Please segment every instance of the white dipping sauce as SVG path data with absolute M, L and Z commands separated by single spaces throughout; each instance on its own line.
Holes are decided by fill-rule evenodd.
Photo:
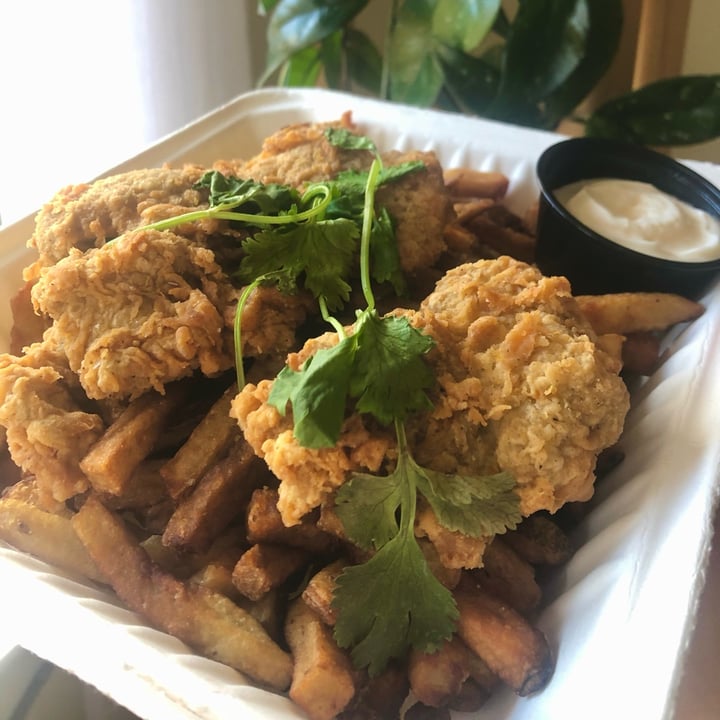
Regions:
M 711 215 L 659 190 L 651 184 L 631 180 L 611 179 L 591 179 L 570 184 L 553 191 L 557 199 L 578 220 L 599 234 L 623 246 L 650 256 L 686 262 L 701 262 L 720 258 L 720 221 Z

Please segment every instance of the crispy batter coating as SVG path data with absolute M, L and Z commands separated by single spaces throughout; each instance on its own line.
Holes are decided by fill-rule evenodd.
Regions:
M 73 249 L 68 257 L 43 271 L 33 290 L 33 301 L 38 311 L 50 316 L 71 368 L 78 375 L 88 397 L 96 399 L 117 396 L 135 398 L 152 388 L 163 393 L 165 384 L 189 375 L 198 368 L 208 376 L 231 367 L 232 363 L 222 315 L 232 287 L 215 262 L 212 252 L 170 232 L 140 230 L 126 234 L 100 248 L 83 253 Z
M 554 512 L 567 501 L 587 500 L 592 494 L 597 453 L 618 440 L 629 405 L 628 390 L 618 374 L 619 364 L 595 343 L 595 335 L 573 298 L 566 278 L 544 278 L 535 268 L 507 257 L 460 266 L 446 273 L 422 305 L 413 322 L 437 340 L 432 359 L 439 385 L 433 413 L 412 425 L 413 443 L 418 460 L 441 471 L 478 474 L 504 470 L 513 474 L 518 484 L 523 515 L 543 509 Z
M 24 356 L 0 355 L 0 424 L 6 428 L 8 445 L 13 461 L 26 473 L 36 475 L 39 491 L 48 497 L 61 501 L 85 491 L 89 484 L 79 468 L 79 461 L 104 431 L 105 427 L 100 417 L 81 405 L 76 398 L 76 381 L 56 343 L 52 329 L 46 332 L 45 339 L 28 347 Z
M 417 312 L 405 311 L 413 324 L 432 336 L 437 344 L 428 357 L 439 383 L 433 394 L 434 410 L 408 421 L 408 438 L 419 463 L 447 473 L 480 474 L 508 471 L 515 476 L 524 516 L 542 509 L 554 511 L 567 501 L 588 499 L 593 491 L 594 469 L 598 453 L 618 439 L 629 404 L 627 388 L 618 375 L 619 364 L 596 345 L 594 333 L 580 312 L 565 278 L 546 278 L 529 265 L 505 257 L 464 265 L 447 273 Z M 244 388 L 233 402 L 233 412 L 251 445 L 280 479 L 281 513 L 289 525 L 320 503 L 355 470 L 379 468 L 395 447 L 388 435 L 368 427 L 355 415 L 347 420 L 337 447 L 320 450 L 302 448 L 293 436 L 289 416 L 284 418 L 267 403 L 271 382 Z M 479 565 L 485 540 L 481 538 L 462 547 L 453 541 L 455 557 L 442 557 L 452 567 L 471 567 Z M 428 535 L 442 555 L 442 534 L 431 518 L 422 515 L 418 533 Z M 296 369 L 303 359 L 330 341 L 322 338 L 310 341 L 301 353 L 290 357 L 288 364 Z
M 37 249 L 40 259 L 25 271 L 26 279 L 35 279 L 40 267 L 51 265 L 69 254 L 71 248 L 87 249 L 100 246 L 108 240 L 157 218 L 158 208 L 147 217 L 142 216 L 155 206 L 163 207 L 161 216 L 176 215 L 201 205 L 204 199 L 201 193 L 192 186 L 201 176 L 204 170 L 198 166 L 188 165 L 182 168 L 155 168 L 130 171 L 92 182 L 68 186 L 59 191 L 38 213 L 34 233 L 27 245 Z
M 413 172 L 383 186 L 377 192 L 376 199 L 378 207 L 385 207 L 393 219 L 402 269 L 410 274 L 425 270 L 435 264 L 447 248 L 443 231 L 455 216 L 453 204 L 444 182 L 442 169 L 434 153 L 417 151 L 404 152 L 390 151 L 381 155 L 385 166 L 393 166 L 408 162 L 421 161 L 426 170 Z M 301 188 L 309 183 L 333 178 L 344 170 L 368 170 L 373 158 L 372 152 L 362 150 L 346 150 L 332 145 L 323 133 L 329 127 L 340 127 L 358 132 L 346 114 L 339 122 L 295 125 L 284 128 L 267 138 L 260 153 L 248 161 L 217 162 L 214 167 L 225 173 L 266 183 L 279 183 Z

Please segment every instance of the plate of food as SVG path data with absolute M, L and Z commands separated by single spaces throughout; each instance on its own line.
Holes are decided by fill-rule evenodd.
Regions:
M 715 428 L 720 387 L 714 368 L 720 344 L 718 286 L 693 299 L 667 292 L 631 291 L 576 295 L 562 274 L 544 276 L 534 264 L 539 187 L 535 163 L 561 136 L 446 113 L 405 107 L 329 91 L 268 89 L 244 95 L 94 180 L 62 188 L 35 216 L 2 231 L 0 401 L 3 451 L 0 544 L 3 616 L 24 646 L 79 676 L 142 717 L 217 718 L 478 718 L 670 717 L 711 541 L 720 454 Z M 720 168 L 694 163 L 694 170 L 717 184 Z

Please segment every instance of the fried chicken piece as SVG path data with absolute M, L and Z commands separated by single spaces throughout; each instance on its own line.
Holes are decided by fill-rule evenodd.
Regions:
M 267 184 L 275 183 L 294 187 L 299 189 L 310 183 L 333 178 L 343 169 L 369 167 L 373 156 L 368 151 L 346 150 L 331 144 L 324 134 L 326 129 L 333 127 L 355 131 L 349 112 L 344 114 L 338 121 L 326 123 L 307 123 L 295 124 L 284 127 L 264 140 L 260 152 L 249 160 L 220 160 L 212 166 L 224 174 Z
M 284 356 L 297 345 L 296 330 L 308 317 L 316 311 L 316 302 L 309 293 L 284 294 L 275 287 L 260 285 L 251 292 L 243 308 L 241 327 L 242 351 L 244 357 L 257 357 L 271 355 Z M 225 309 L 225 322 L 228 328 L 233 326 L 236 305 L 232 304 Z M 234 293 L 239 297 L 242 291 Z
M 437 341 L 431 360 L 439 385 L 432 414 L 411 423 L 413 448 L 420 463 L 448 473 L 492 473 L 501 470 L 510 472 L 516 479 L 524 516 L 543 509 L 554 512 L 566 502 L 586 500 L 592 495 L 597 454 L 618 440 L 629 405 L 629 392 L 618 374 L 621 365 L 596 343 L 596 337 L 572 296 L 566 278 L 541 276 L 535 268 L 507 257 L 460 266 L 446 273 L 423 304 L 412 322 Z
M 25 270 L 25 278 L 32 281 L 39 273 L 40 268 L 54 264 L 69 254 L 71 248 L 86 250 L 92 247 L 99 247 L 107 241 L 141 225 L 163 217 L 174 216 L 203 205 L 207 195 L 192 187 L 204 172 L 200 166 L 188 165 L 179 169 L 159 168 L 135 170 L 87 183 L 77 184 L 63 188 L 40 210 L 36 218 L 35 229 L 28 245 L 37 249 L 39 256 L 38 261 Z
M 46 333 L 42 342 L 31 345 L 22 357 L 6 354 L 0 355 L 0 425 L 6 428 L 7 442 L 13 461 L 26 473 L 35 475 L 40 492 L 58 501 L 63 501 L 88 489 L 88 481 L 79 468 L 79 461 L 104 431 L 105 427 L 100 417 L 81 405 L 77 398 L 77 382 L 69 369 L 51 328 Z
M 410 274 L 425 270 L 435 264 L 447 248 L 444 233 L 446 226 L 455 216 L 453 204 L 443 178 L 442 169 L 434 153 L 415 151 L 407 152 L 392 151 L 382 154 L 383 164 L 387 167 L 418 161 L 423 163 L 425 170 L 412 172 L 379 188 L 376 197 L 378 207 L 385 207 L 393 219 L 402 269 Z M 324 134 L 328 127 L 340 127 L 357 133 L 357 129 L 347 113 L 338 121 L 329 123 L 301 124 L 285 127 L 265 140 L 261 152 L 249 161 L 218 161 L 213 167 L 223 173 L 264 183 L 276 183 L 302 188 L 309 183 L 335 178 L 343 170 L 368 170 L 375 155 L 367 150 L 347 150 L 331 144 Z
M 95 399 L 113 397 L 136 398 L 150 389 L 163 392 L 165 384 L 189 375 L 198 369 L 206 375 L 214 375 L 233 366 L 229 335 L 222 316 L 233 288 L 214 260 L 212 252 L 172 233 L 139 229 L 125 234 L 100 248 L 83 253 L 73 248 L 68 256 L 52 267 L 44 269 L 33 290 L 32 297 L 37 310 L 50 316 L 70 367 L 77 374 L 88 397 Z
M 436 345 L 428 356 L 439 383 L 433 393 L 434 409 L 407 421 L 409 443 L 418 462 L 437 471 L 477 475 L 508 471 L 515 477 L 523 516 L 541 509 L 556 511 L 564 502 L 587 499 L 592 493 L 597 454 L 618 439 L 629 406 L 628 391 L 618 375 L 619 364 L 595 344 L 595 335 L 579 309 L 565 278 L 546 278 L 529 265 L 504 257 L 465 265 L 447 273 L 417 311 L 404 311 L 412 323 L 434 338 Z M 380 468 L 395 448 L 392 439 L 353 416 L 347 419 L 336 448 L 314 450 L 301 447 L 293 436 L 290 415 L 283 417 L 267 402 L 271 381 L 244 388 L 235 399 L 232 410 L 251 445 L 279 478 L 283 520 L 290 525 L 345 481 L 352 470 Z M 458 544 L 443 550 L 447 537 L 424 513 L 419 533 L 437 541 L 444 560 L 454 567 L 479 565 L 485 538 L 477 538 L 458 551 Z M 297 370 L 302 360 L 330 342 L 326 337 L 309 341 L 301 352 L 288 358 L 288 365 Z M 353 461 L 356 448 L 373 448 L 375 452 L 363 455 L 363 462 Z
M 454 207 L 443 180 L 442 168 L 435 154 L 431 152 L 412 151 L 407 153 L 393 151 L 382 155 L 385 166 L 390 166 L 419 161 L 425 166 L 425 171 L 413 172 L 380 187 L 376 195 L 376 205 L 386 208 L 394 223 L 400 261 L 403 271 L 411 275 L 432 267 L 447 249 L 445 230 L 455 217 Z
M 270 469 L 280 479 L 278 507 L 284 524 L 289 527 L 298 524 L 309 511 L 321 505 L 333 491 L 345 481 L 351 472 L 360 471 L 376 472 L 385 458 L 390 442 L 388 437 L 372 433 L 365 425 L 361 417 L 353 416 L 346 421 L 338 444 L 331 448 L 310 449 L 300 446 L 292 431 L 292 422 L 289 417 L 283 418 L 277 410 L 267 402 L 272 382 L 265 379 L 256 385 L 248 384 L 234 399 L 230 415 L 238 420 L 248 442 L 259 457 L 263 458 Z

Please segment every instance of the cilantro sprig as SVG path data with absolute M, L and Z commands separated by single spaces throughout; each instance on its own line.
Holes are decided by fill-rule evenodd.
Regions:
M 291 187 L 226 176 L 218 171 L 207 171 L 194 186 L 208 191 L 208 207 L 148 224 L 144 229 L 167 230 L 185 223 L 209 219 L 221 219 L 244 225 L 255 230 L 242 244 L 245 255 L 235 276 L 242 282 L 248 283 L 241 294 L 236 308 L 234 324 L 234 345 L 238 387 L 244 386 L 244 370 L 242 356 L 242 312 L 249 296 L 258 285 L 272 283 L 287 295 L 304 286 L 317 299 L 323 318 L 340 332 L 340 323 L 330 314 L 341 309 L 348 301 L 351 289 L 350 278 L 361 227 L 364 227 L 365 200 L 368 172 L 349 170 L 340 173 L 336 179 L 308 184 L 303 194 Z M 406 290 L 391 219 L 384 208 L 369 225 L 367 239 L 373 247 L 372 277 L 378 282 L 390 282 L 398 295 Z M 378 156 L 378 150 L 369 138 L 338 128 L 327 128 L 325 135 L 331 144 L 348 149 L 368 150 Z M 374 187 L 400 178 L 423 167 L 421 162 L 406 162 L 384 170 L 372 180 Z
M 345 568 L 338 578 L 333 603 L 338 615 L 334 633 L 339 647 L 350 648 L 355 665 L 368 668 L 370 675 L 379 674 L 391 658 L 404 656 L 412 646 L 430 653 L 453 634 L 459 613 L 452 595 L 432 574 L 414 535 L 418 496 L 423 495 L 444 527 L 475 537 L 503 532 L 520 521 L 519 502 L 513 478 L 505 472 L 490 476 L 449 475 L 421 467 L 412 456 L 407 440 L 404 422 L 411 413 L 432 407 L 427 392 L 434 383 L 434 375 L 423 358 L 435 345 L 432 339 L 410 324 L 406 316 L 378 315 L 371 283 L 371 241 L 375 215 L 374 195 L 382 172 L 380 158 L 376 156 L 366 178 L 360 246 L 360 277 L 367 308 L 359 310 L 351 332 L 339 327 L 337 343 L 312 355 L 297 372 L 287 367 L 275 378 L 268 402 L 284 414 L 292 407 L 294 436 L 303 447 L 318 448 L 336 445 L 348 407 L 375 417 L 381 424 L 394 424 L 398 456 L 395 469 L 386 477 L 356 472 L 336 493 L 336 510 L 351 541 L 374 554 L 367 562 Z

